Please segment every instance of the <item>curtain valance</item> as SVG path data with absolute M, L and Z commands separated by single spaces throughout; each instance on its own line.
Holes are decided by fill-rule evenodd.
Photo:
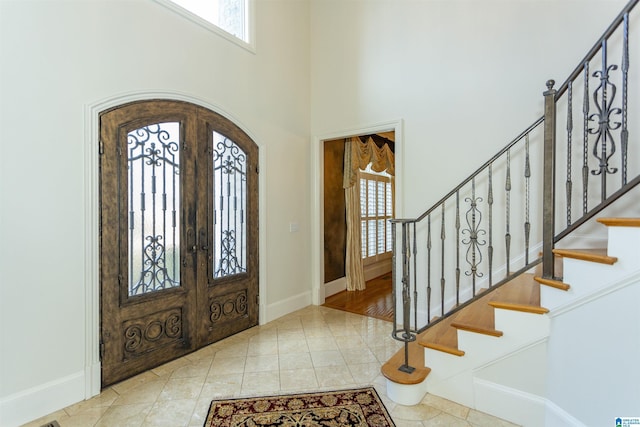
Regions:
M 346 139 L 344 169 L 344 175 L 343 188 L 350 188 L 358 182 L 358 171 L 366 169 L 370 162 L 372 165 L 372 170 L 376 172 L 381 172 L 385 171 L 393 176 L 395 175 L 394 162 L 394 154 L 386 143 L 381 147 L 377 146 L 370 136 L 365 142 L 362 142 L 356 137 Z

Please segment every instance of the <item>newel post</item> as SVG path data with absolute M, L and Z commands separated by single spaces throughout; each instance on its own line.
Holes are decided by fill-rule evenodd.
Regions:
M 543 277 L 550 279 L 554 277 L 554 255 L 552 251 L 554 247 L 555 221 L 555 155 L 556 133 L 556 105 L 555 100 L 556 90 L 552 88 L 556 81 L 552 80 L 548 80 L 546 84 L 547 89 L 543 94 L 545 98 L 544 117 L 544 150 L 543 173 L 543 273 Z

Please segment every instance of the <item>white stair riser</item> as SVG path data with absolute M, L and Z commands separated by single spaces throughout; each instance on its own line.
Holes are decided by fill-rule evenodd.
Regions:
M 609 238 L 608 249 L 608 255 L 618 257 L 619 261 L 615 265 L 623 271 L 628 272 L 635 270 L 640 263 L 640 227 L 608 227 L 608 234 Z

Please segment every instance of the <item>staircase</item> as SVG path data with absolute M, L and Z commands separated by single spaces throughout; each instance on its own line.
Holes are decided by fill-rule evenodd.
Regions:
M 419 367 L 411 375 L 398 370 L 403 362 L 404 351 L 400 351 L 381 368 L 388 381 L 388 395 L 395 402 L 410 405 L 417 404 L 427 392 L 437 395 L 525 426 L 607 425 L 603 424 L 585 424 L 559 408 L 547 396 L 544 387 L 536 394 L 536 377 L 542 380 L 550 375 L 549 344 L 556 330 L 562 331 L 565 327 L 564 315 L 579 311 L 598 313 L 594 308 L 602 298 L 613 299 L 618 310 L 624 313 L 635 313 L 640 302 L 639 297 L 628 299 L 620 296 L 626 293 L 640 296 L 640 218 L 599 218 L 598 222 L 608 227 L 608 249 L 554 250 L 561 278 L 547 280 L 533 273 L 525 273 L 510 281 L 495 292 L 489 292 L 461 310 L 418 335 L 417 340 L 408 345 Z M 523 391 L 486 378 L 485 372 L 501 367 L 512 370 L 510 375 L 527 376 L 534 372 L 533 378 L 520 380 L 520 387 L 530 391 Z M 640 324 L 634 330 L 595 315 L 594 319 L 623 341 L 626 334 L 618 332 L 636 333 L 636 345 L 639 338 Z M 594 336 L 588 346 L 596 346 L 600 336 Z M 622 381 L 611 377 L 611 387 Z M 639 323 L 635 314 L 626 321 Z M 605 357 L 600 368 L 606 368 L 608 361 Z M 640 357 L 639 347 L 631 357 Z M 586 354 L 585 358 L 593 362 L 593 356 Z M 598 370 L 595 363 L 590 369 Z M 529 364 L 517 365 L 518 361 Z
M 613 426 L 615 417 L 640 415 L 640 321 L 636 313 L 640 300 L 640 204 L 634 191 L 640 182 L 640 158 L 633 146 L 626 113 L 630 99 L 639 98 L 628 94 L 630 25 L 637 0 L 630 2 L 558 90 L 550 80 L 545 91 L 545 114 L 418 218 L 393 220 L 394 337 L 406 345 L 382 366 L 389 398 L 403 405 L 416 405 L 428 392 L 524 426 Z M 591 235 L 603 235 L 604 249 L 592 244 Z M 619 68 L 607 55 L 614 50 L 621 53 Z M 589 246 L 575 245 L 586 238 Z

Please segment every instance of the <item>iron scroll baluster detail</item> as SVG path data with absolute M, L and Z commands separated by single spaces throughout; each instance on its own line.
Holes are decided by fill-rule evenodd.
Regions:
M 212 154 L 214 167 L 214 192 L 216 197 L 215 216 L 215 235 L 217 240 L 214 245 L 214 277 L 223 277 L 246 272 L 246 255 L 244 251 L 246 244 L 246 215 L 247 157 L 240 147 L 231 140 L 218 134 L 213 134 L 221 139 L 216 144 Z
M 601 200 L 605 201 L 607 192 L 606 183 L 606 174 L 616 174 L 618 169 L 609 166 L 609 160 L 616 151 L 615 141 L 611 131 L 621 128 L 621 122 L 612 122 L 612 116 L 617 115 L 622 113 L 621 108 L 612 108 L 616 93 L 616 87 L 610 80 L 610 72 L 618 69 L 617 64 L 607 65 L 607 42 L 605 38 L 602 42 L 602 69 L 594 72 L 592 76 L 600 79 L 600 83 L 593 94 L 593 99 L 598 112 L 590 115 L 588 120 L 597 122 L 597 127 L 589 127 L 589 133 L 593 135 L 597 135 L 593 148 L 593 155 L 599 162 L 598 169 L 591 170 L 591 174 L 596 176 L 601 175 Z
M 465 271 L 465 275 L 471 277 L 472 281 L 472 290 L 474 297 L 476 293 L 476 278 L 482 278 L 484 274 L 478 271 L 478 267 L 482 260 L 482 254 L 479 247 L 486 245 L 486 240 L 480 240 L 479 236 L 486 234 L 486 231 L 480 228 L 482 216 L 477 204 L 483 201 L 482 197 L 476 197 L 475 186 L 475 178 L 472 181 L 472 196 L 464 199 L 469 203 L 470 207 L 465 216 L 467 222 L 468 228 L 462 230 L 462 233 L 468 235 L 467 239 L 462 239 L 462 243 L 468 246 L 466 254 L 466 260 L 470 267 L 470 271 Z
M 179 186 L 176 180 L 180 170 L 179 161 L 179 146 L 170 132 L 177 123 L 159 123 L 137 129 L 127 134 L 129 186 L 129 295 L 138 295 L 159 290 L 180 286 L 178 222 L 178 208 Z M 171 240 L 169 246 L 165 243 L 168 236 Z

